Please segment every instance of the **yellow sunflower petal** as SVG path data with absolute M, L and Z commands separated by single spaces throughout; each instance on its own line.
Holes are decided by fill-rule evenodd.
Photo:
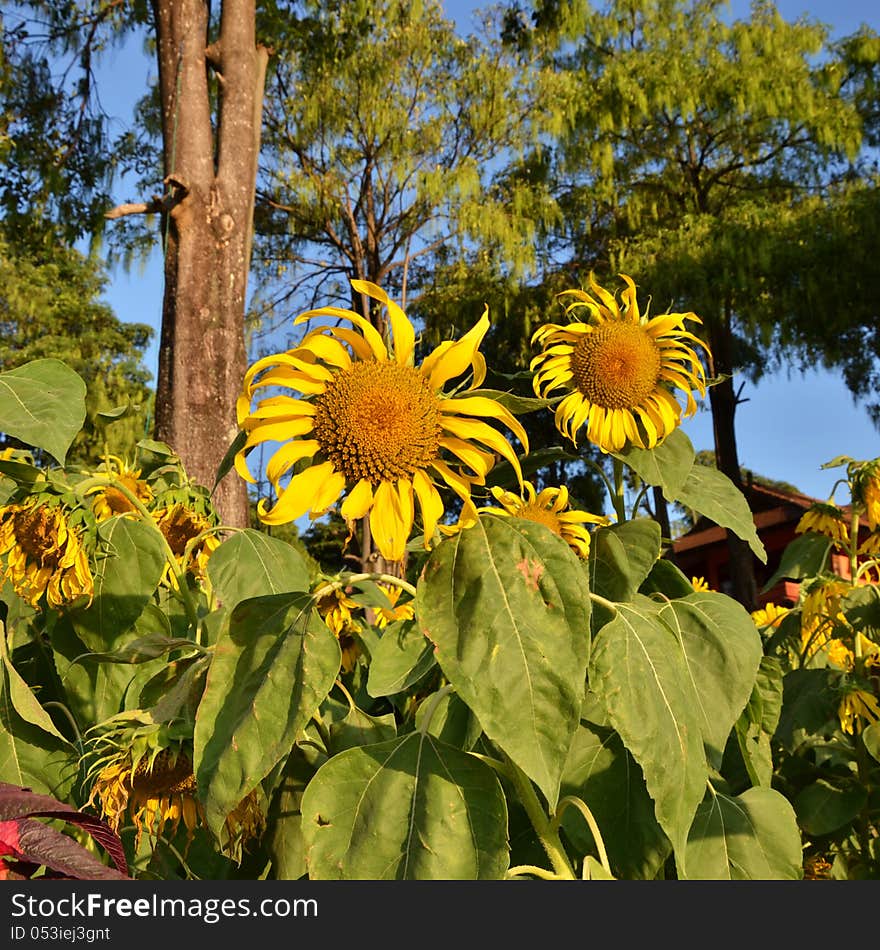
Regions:
M 289 523 L 303 516 L 313 505 L 315 498 L 319 496 L 324 485 L 335 473 L 332 463 L 326 462 L 306 469 L 292 478 L 272 509 L 267 510 L 265 499 L 258 504 L 258 513 L 262 521 L 270 525 L 277 525 Z
M 479 321 L 462 337 L 437 355 L 437 349 L 422 362 L 421 371 L 427 378 L 432 389 L 439 391 L 447 381 L 464 373 L 474 360 L 474 356 L 489 327 L 488 306 Z
M 400 306 L 389 297 L 381 288 L 369 281 L 352 280 L 351 284 L 356 290 L 369 296 L 386 306 L 390 320 L 394 342 L 394 353 L 396 362 L 402 365 L 411 365 L 414 351 L 415 339 L 414 327 Z

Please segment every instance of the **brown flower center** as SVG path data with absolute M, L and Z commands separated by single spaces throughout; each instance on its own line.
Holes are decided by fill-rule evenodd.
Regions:
M 29 559 L 37 563 L 41 567 L 51 567 L 54 571 L 58 567 L 63 553 L 59 538 L 59 532 L 62 526 L 58 515 L 43 507 L 19 509 L 13 516 L 13 530 L 18 546 L 25 552 Z
M 315 401 L 314 434 L 325 456 L 350 483 L 365 479 L 374 484 L 412 476 L 417 470 L 424 469 L 438 457 L 441 432 L 441 414 L 437 400 L 423 376 L 414 368 L 387 362 L 363 362 L 353 364 L 350 369 L 340 372 Z
M 656 387 L 661 367 L 661 354 L 656 344 L 640 325 L 622 322 L 610 322 L 601 325 L 578 341 L 571 357 L 571 368 L 575 384 L 581 393 L 592 403 L 607 409 L 630 409 L 639 405 Z

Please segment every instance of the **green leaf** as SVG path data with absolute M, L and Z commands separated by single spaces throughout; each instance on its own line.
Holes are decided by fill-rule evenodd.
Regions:
M 440 543 L 431 553 L 423 569 L 416 600 L 416 616 L 425 636 L 435 644 L 437 662 L 462 699 L 474 712 L 490 740 L 498 744 L 543 791 L 552 808 L 556 803 L 565 757 L 579 721 L 589 650 L 589 603 L 582 564 L 564 541 L 543 525 L 521 519 L 482 515 L 476 525 Z
M 546 408 L 553 404 L 554 400 L 523 396 L 493 389 L 475 389 L 467 392 L 466 397 L 480 396 L 488 398 L 498 403 L 515 415 L 520 415 Z
M 653 801 L 648 793 L 642 771 L 624 746 L 620 736 L 612 730 L 582 722 L 574 738 L 563 775 L 561 795 L 578 797 L 589 807 L 599 828 L 613 870 L 617 878 L 629 880 L 649 880 L 655 878 L 671 851 L 671 844 L 655 818 Z M 579 854 L 599 854 L 589 827 L 577 809 L 570 807 L 563 812 L 562 829 Z
M 701 731 L 709 761 L 719 769 L 727 737 L 750 698 L 762 656 L 761 639 L 749 614 L 738 602 L 723 594 L 711 592 L 699 592 L 659 607 L 658 616 L 673 632 L 682 646 L 688 676 L 694 688 L 698 704 L 697 709 L 701 718 Z
M 661 444 L 652 449 L 642 449 L 630 444 L 620 452 L 611 454 L 625 463 L 646 482 L 653 486 L 660 486 L 665 497 L 670 501 L 675 500 L 675 495 L 684 484 L 694 466 L 695 452 L 690 439 L 679 427 L 668 434 Z
M 814 532 L 806 532 L 791 541 L 784 550 L 777 569 L 763 587 L 761 592 L 765 592 L 783 579 L 799 580 L 817 576 L 824 568 L 832 543 L 830 538 Z
M 417 729 L 423 729 L 425 717 L 430 709 L 432 715 L 427 726 L 427 731 L 445 743 L 470 752 L 481 735 L 482 729 L 474 714 L 455 692 L 443 695 L 435 701 L 435 694 L 430 694 L 421 702 L 416 711 L 415 724 Z
M 649 575 L 653 566 L 660 554 L 661 533 L 659 524 L 652 519 L 638 518 L 616 525 L 597 528 L 591 535 L 589 562 L 590 590 L 607 599 L 622 602 L 630 600 Z
M 380 716 L 372 716 L 353 705 L 344 718 L 331 724 L 329 728 L 330 740 L 330 754 L 335 755 L 350 748 L 375 744 L 394 738 L 397 734 L 395 718 L 393 712 Z
M 579 461 L 580 457 L 561 446 L 551 446 L 530 453 L 520 458 L 520 465 L 523 476 L 526 480 L 551 464 Z M 487 475 L 486 482 L 487 487 L 497 486 L 518 493 L 520 489 L 518 475 L 508 461 L 503 459 L 495 465 Z
M 69 741 L 60 733 L 51 718 L 32 691 L 30 687 L 16 669 L 8 652 L 6 642 L 6 635 L 2 622 L 0 622 L 0 658 L 5 669 L 5 694 L 17 714 L 25 721 L 40 728 L 64 744 L 69 746 Z
M 604 701 L 612 725 L 642 769 L 649 793 L 654 801 L 657 820 L 673 844 L 681 877 L 685 876 L 685 848 L 688 831 L 704 793 L 708 770 L 702 738 L 703 718 L 681 646 L 671 631 L 659 618 L 657 605 L 638 594 L 633 603 L 618 605 L 618 615 L 598 632 L 594 641 L 589 673 L 590 688 Z
M 851 625 L 870 637 L 871 633 L 880 630 L 880 588 L 875 584 L 869 584 L 853 588 L 841 599 L 840 608 Z
M 71 611 L 70 617 L 77 635 L 92 651 L 100 652 L 112 649 L 119 637 L 130 629 L 146 607 L 161 578 L 166 562 L 164 546 L 158 530 L 134 518 L 118 516 L 101 523 L 98 528 L 99 554 L 94 574 L 94 596 L 90 606 Z
M 85 422 L 86 410 L 85 404 L 86 386 L 81 376 L 58 359 L 39 359 L 0 374 L 0 430 L 29 445 L 47 451 L 61 466 L 65 462 L 67 451 Z
M 404 691 L 419 681 L 436 663 L 432 644 L 424 635 L 415 623 L 410 621 L 398 621 L 388 624 L 371 653 L 366 689 L 371 697 L 391 696 Z
M 774 737 L 787 751 L 794 752 L 797 745 L 796 736 L 801 729 L 808 734 L 820 733 L 831 719 L 836 717 L 839 697 L 830 679 L 828 670 L 822 669 L 795 669 L 784 674 L 783 681 L 783 701 L 778 725 Z
M 801 838 L 792 806 L 782 794 L 770 788 L 751 788 L 735 798 L 711 791 L 698 810 L 688 838 L 687 859 L 690 878 L 706 880 L 800 880 L 802 876 Z
M 864 728 L 862 732 L 862 740 L 865 747 L 868 752 L 876 761 L 880 762 L 880 723 L 872 723 Z
M 243 431 L 239 431 L 227 449 L 218 466 L 211 491 L 214 492 L 219 484 L 223 479 L 233 468 L 235 457 L 239 451 L 243 448 L 247 441 L 248 434 Z
M 309 572 L 304 560 L 296 549 L 286 542 L 254 529 L 245 529 L 226 539 L 212 554 L 208 562 L 207 572 L 216 597 L 223 606 L 230 610 L 240 601 L 259 596 L 299 591 L 308 592 L 310 585 Z
M 230 812 L 290 750 L 299 731 L 305 726 L 333 685 L 342 660 L 337 639 L 313 610 L 309 595 L 286 593 L 243 600 L 233 609 L 228 626 L 218 640 L 203 695 L 197 711 L 194 734 L 194 752 L 197 780 L 210 828 L 217 835 Z
M 865 786 L 857 781 L 849 781 L 839 787 L 824 779 L 820 779 L 800 791 L 794 799 L 794 807 L 799 823 L 809 835 L 826 835 L 851 823 L 860 813 L 867 803 L 868 792 Z
M 35 710 L 36 698 L 29 699 L 23 691 L 31 692 L 10 662 L 2 662 L 0 666 L 0 775 L 5 782 L 30 788 L 37 793 L 50 794 L 65 802 L 76 777 L 77 754 L 68 741 L 62 738 L 54 727 L 50 731 L 44 718 L 48 718 L 44 710 L 42 715 Z M 24 710 L 26 717 L 19 712 L 19 706 Z M 0 631 L 0 635 L 5 639 L 5 632 Z
M 418 731 L 380 744 L 351 749 L 327 760 L 309 784 L 302 797 L 302 830 L 307 843 L 309 875 L 314 879 L 396 880 L 502 880 L 508 866 L 506 799 L 494 771 L 475 757 Z
M 673 492 L 664 489 L 664 495 L 669 502 L 677 502 L 702 514 L 719 526 L 727 528 L 743 540 L 747 541 L 755 556 L 764 563 L 768 561 L 765 548 L 757 533 L 753 515 L 744 496 L 727 476 L 716 469 L 701 465 L 694 465 L 683 484 Z
M 653 565 L 648 575 L 640 587 L 639 592 L 646 595 L 654 593 L 659 593 L 668 598 L 679 598 L 688 596 L 693 593 L 693 586 L 689 578 L 669 559 L 661 557 Z

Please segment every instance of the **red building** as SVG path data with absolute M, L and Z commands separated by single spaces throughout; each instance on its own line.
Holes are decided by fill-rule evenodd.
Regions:
M 797 492 L 791 492 L 761 484 L 747 477 L 742 489 L 753 515 L 757 533 L 764 546 L 767 556 L 766 565 L 755 556 L 754 563 L 759 606 L 772 602 L 781 606 L 792 606 L 797 602 L 799 586 L 798 582 L 783 579 L 763 594 L 761 589 L 775 573 L 785 548 L 797 535 L 796 528 L 805 511 L 820 500 Z M 701 516 L 690 531 L 673 541 L 672 547 L 676 565 L 689 577 L 703 577 L 711 589 L 730 594 L 731 589 L 726 529 Z M 832 551 L 831 569 L 845 579 L 851 576 L 848 556 Z M 867 535 L 868 525 L 862 521 L 859 532 Z

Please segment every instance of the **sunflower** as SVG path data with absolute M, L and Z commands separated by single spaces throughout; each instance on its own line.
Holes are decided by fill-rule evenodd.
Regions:
M 865 555 L 871 557 L 880 557 L 880 531 L 874 531 L 871 532 L 859 546 L 857 553 L 861 555 Z
M 695 592 L 706 592 L 711 590 L 708 583 L 703 576 L 695 576 L 691 578 L 692 586 Z
M 785 617 L 790 612 L 788 608 L 779 606 L 772 602 L 767 602 L 763 607 L 752 612 L 751 616 L 757 627 L 762 628 L 766 627 L 777 628 Z
M 96 494 L 93 503 L 93 511 L 97 520 L 102 521 L 119 514 L 128 515 L 136 513 L 136 508 L 129 498 L 118 488 L 112 486 L 91 488 L 87 494 Z M 132 468 L 115 456 L 102 456 L 108 470 L 117 481 L 141 502 L 148 506 L 153 499 L 153 493 L 149 484 L 141 478 L 141 470 Z
M 832 635 L 835 625 L 840 621 L 846 621 L 840 610 L 840 601 L 851 588 L 849 584 L 841 580 L 825 579 L 813 584 L 803 597 L 801 612 L 801 640 L 805 657 L 810 658 L 832 642 Z
M 845 693 L 839 705 L 838 713 L 841 729 L 846 733 L 852 735 L 860 732 L 864 723 L 873 724 L 880 721 L 880 706 L 876 697 L 870 692 L 864 689 L 858 688 Z
M 845 547 L 849 542 L 849 531 L 843 511 L 831 502 L 822 503 L 818 501 L 804 512 L 795 529 L 796 533 L 813 532 L 823 535 L 832 539 L 836 547 Z
M 87 597 L 90 604 L 93 594 L 93 580 L 87 557 L 79 532 L 71 527 L 62 508 L 58 505 L 46 504 L 33 499 L 20 504 L 12 504 L 0 508 L 0 555 L 6 555 L 6 567 L 0 579 L 10 579 L 16 592 L 32 606 L 36 606 L 44 592 L 49 606 L 58 607 L 72 603 L 82 596 Z
M 128 749 L 120 749 L 118 755 L 98 772 L 91 790 L 89 805 L 100 800 L 102 814 L 111 828 L 118 833 L 127 815 L 136 827 L 136 847 L 145 832 L 150 838 L 158 838 L 168 831 L 173 837 L 182 822 L 186 831 L 187 843 L 191 842 L 196 829 L 205 822 L 204 808 L 197 795 L 197 787 L 191 759 L 185 752 L 167 747 L 135 760 Z M 224 825 L 227 839 L 224 843 L 224 851 L 238 861 L 242 843 L 260 834 L 264 824 L 264 817 L 255 792 L 250 792 L 228 816 Z
M 326 624 L 334 634 L 338 636 L 345 626 L 352 621 L 352 612 L 361 609 L 359 604 L 355 601 L 341 588 L 335 588 L 319 599 L 316 605 L 318 612 Z M 326 587 L 325 583 L 321 582 L 318 587 Z
M 377 584 L 390 601 L 390 607 L 373 607 L 376 625 L 384 629 L 389 623 L 400 620 L 409 620 L 414 618 L 414 608 L 411 600 L 401 604 L 397 604 L 403 589 L 394 585 L 386 584 Z
M 621 292 L 621 304 L 590 275 L 590 292 L 570 289 L 559 294 L 575 298 L 566 308 L 566 314 L 578 308 L 588 309 L 588 322 L 572 322 L 564 326 L 546 324 L 533 333 L 532 343 L 542 345 L 542 351 L 531 362 L 534 392 L 543 399 L 556 389 L 568 390 L 554 411 L 557 430 L 576 444 L 577 431 L 585 424 L 587 438 L 605 453 L 618 451 L 629 443 L 642 448 L 653 448 L 681 423 L 682 409 L 673 391 L 677 387 L 686 394 L 685 417 L 695 414 L 697 406 L 692 390 L 706 396 L 706 375 L 694 345 L 710 351 L 699 339 L 683 327 L 686 320 L 701 322 L 695 314 L 667 313 L 651 318 L 639 312 L 634 281 L 621 273 L 627 288 Z
M 488 310 L 460 340 L 440 343 L 416 368 L 414 364 L 415 330 L 403 310 L 372 282 L 352 280 L 353 290 L 386 306 L 393 342 L 393 356 L 373 324 L 352 310 L 330 307 L 306 311 L 295 319 L 296 324 L 326 316 L 352 325 L 315 328 L 291 351 L 262 358 L 247 370 L 237 416 L 248 438 L 235 459 L 236 470 L 248 481 L 254 483 L 245 458 L 254 446 L 271 441 L 282 443 L 267 463 L 266 474 L 278 498 L 270 510 L 262 499 L 257 511 L 264 524 L 293 522 L 308 512 L 312 518 L 322 515 L 345 493 L 340 512 L 352 531 L 355 521 L 368 515 L 372 537 L 380 554 L 389 561 L 401 561 L 415 520 L 415 500 L 419 506 L 426 550 L 445 511 L 438 486 L 449 488 L 465 503 L 474 485 L 482 485 L 498 457 L 508 460 L 522 481 L 519 459 L 507 439 L 483 419 L 498 420 L 513 432 L 527 453 L 528 440 L 522 425 L 498 401 L 479 394 L 454 396 L 443 391 L 447 383 L 471 369 L 471 390 L 485 377 L 485 361 L 478 348 L 489 327 Z M 266 396 L 251 410 L 251 398 L 259 388 L 280 387 L 300 394 Z M 280 480 L 299 465 L 284 487 Z
M 609 518 L 569 508 L 569 492 L 565 486 L 544 488 L 538 493 L 531 482 L 524 481 L 523 492 L 519 495 L 496 486 L 490 489 L 492 495 L 501 504 L 501 508 L 489 506 L 478 509 L 471 506 L 463 511 L 457 527 L 466 528 L 476 523 L 478 511 L 495 515 L 516 517 L 543 524 L 566 542 L 579 558 L 585 559 L 589 556 L 590 534 L 585 524 L 608 526 L 611 522 Z
M 206 516 L 181 502 L 177 502 L 152 512 L 153 517 L 173 553 L 181 571 L 188 571 L 198 578 L 205 577 L 208 559 L 213 551 L 220 545 L 221 541 L 216 534 L 208 533 L 213 526 Z M 170 580 L 170 564 L 166 569 L 165 581 Z
M 860 466 L 853 480 L 854 495 L 856 500 L 864 507 L 869 528 L 873 531 L 880 525 L 880 459 L 876 459 Z

